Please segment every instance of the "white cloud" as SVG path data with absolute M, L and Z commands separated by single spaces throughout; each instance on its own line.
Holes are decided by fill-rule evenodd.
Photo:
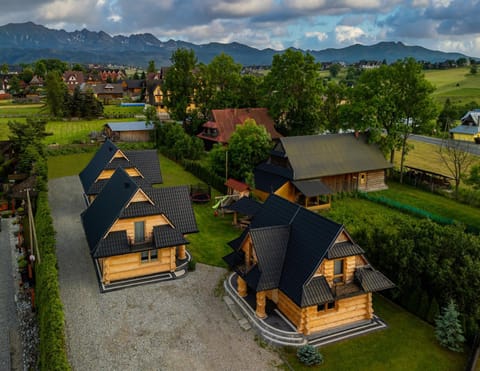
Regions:
M 364 31 L 361 28 L 357 27 L 350 26 L 344 25 L 340 25 L 335 27 L 336 41 L 341 44 L 346 43 L 357 43 L 359 38 L 360 38 L 366 35 Z
M 264 0 L 260 1 L 256 0 L 244 0 L 242 1 L 221 1 L 217 4 L 213 5 L 211 9 L 212 9 L 214 13 L 220 13 L 226 15 L 237 17 L 251 16 L 256 15 L 262 14 L 272 9 L 273 5 L 273 0 Z
M 40 7 L 38 12 L 41 18 L 48 22 L 74 22 L 83 23 L 92 16 L 92 9 L 102 3 L 95 0 L 82 0 L 82 6 L 79 6 L 78 1 L 74 0 L 56 0 L 46 4 L 45 4 Z
M 319 41 L 325 41 L 328 37 L 328 35 L 324 32 L 316 31 L 312 31 L 310 32 L 306 32 L 305 35 L 308 38 L 315 38 Z
M 111 15 L 107 18 L 107 19 L 112 22 L 117 23 L 121 22 L 123 18 L 119 15 L 117 14 L 113 14 Z

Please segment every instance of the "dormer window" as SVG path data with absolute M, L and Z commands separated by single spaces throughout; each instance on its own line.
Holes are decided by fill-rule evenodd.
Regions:
M 143 243 L 145 240 L 145 225 L 144 221 L 134 222 L 134 243 Z
M 333 283 L 336 284 L 344 283 L 345 281 L 345 273 L 344 275 L 345 270 L 344 267 L 345 259 L 336 259 L 338 260 L 334 260 L 334 268 Z

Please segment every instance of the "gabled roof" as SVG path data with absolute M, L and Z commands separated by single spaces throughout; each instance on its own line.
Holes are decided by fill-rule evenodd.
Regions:
M 123 94 L 123 87 L 121 83 L 104 83 L 99 84 L 95 84 L 89 85 L 89 89 L 90 87 L 95 94 Z
M 189 242 L 182 236 L 185 234 L 199 232 L 189 194 L 189 188 L 185 186 L 141 189 L 123 168 L 117 168 L 100 193 L 85 211 L 81 215 L 83 225 L 92 256 L 95 258 L 130 253 L 132 250 L 125 235 L 120 231 L 108 233 L 113 224 L 119 219 L 126 218 L 132 218 L 150 215 L 163 215 L 170 224 L 166 227 L 154 227 L 154 248 L 169 247 L 169 243 L 185 244 Z M 139 192 L 143 193 L 145 201 L 131 202 L 132 198 Z
M 291 180 L 302 180 L 334 175 L 345 174 L 367 171 L 391 168 L 393 165 L 386 161 L 381 151 L 374 145 L 368 143 L 365 136 L 361 135 L 357 138 L 354 134 L 329 134 L 327 135 L 319 135 L 288 137 L 284 137 L 280 138 L 281 146 L 293 171 L 293 175 Z
M 341 233 L 350 238 L 342 225 L 334 222 L 320 215 L 276 195 L 270 195 L 250 224 L 240 237 L 229 243 L 236 252 L 225 257 L 225 261 L 230 265 L 238 264 L 240 248 L 249 234 L 257 259 L 257 264 L 250 269 L 244 276 L 248 285 L 258 291 L 278 288 L 300 307 L 324 303 L 334 300 L 334 296 L 327 282 L 323 276 L 315 275 L 320 265 L 325 258 L 330 259 L 363 254 L 363 250 L 351 241 L 335 243 Z M 391 282 L 379 272 L 372 274 L 368 271 L 361 273 L 360 282 L 365 293 L 390 287 Z
M 177 186 L 145 189 L 145 192 L 153 201 L 156 206 L 157 206 L 173 225 L 175 228 L 183 234 L 197 233 L 198 229 L 193 208 L 190 197 L 190 191 L 188 186 L 185 185 L 181 186 Z
M 133 131 L 152 131 L 154 130 L 154 126 L 150 124 L 148 126 L 146 121 L 134 121 L 130 122 L 114 122 L 106 123 L 105 126 L 109 127 L 112 131 L 116 132 Z
M 261 246 L 261 248 L 255 249 L 259 265 L 262 269 L 256 289 L 258 291 L 273 289 L 278 287 L 280 280 L 289 238 L 290 230 L 290 226 L 286 225 L 284 226 L 279 226 L 259 228 L 250 229 L 250 234 L 253 246 Z
M 246 197 L 243 197 L 236 201 L 232 204 L 225 207 L 226 209 L 243 214 L 249 216 L 253 216 L 255 215 L 261 210 L 262 206 L 260 203 L 250 198 Z
M 87 165 L 84 170 L 81 171 L 79 175 L 83 188 L 85 194 L 90 195 L 98 194 L 108 179 L 96 181 L 101 172 L 106 169 L 115 169 L 119 167 L 124 168 L 136 168 L 140 173 L 143 178 L 135 181 L 142 187 L 146 185 L 158 184 L 162 183 L 162 179 L 158 157 L 155 150 L 146 150 L 122 151 L 111 141 L 107 139 L 96 153 L 92 159 Z M 120 158 L 113 158 L 119 150 L 123 156 Z
M 479 126 L 480 124 L 480 109 L 476 109 L 468 112 L 461 118 L 462 124 L 467 125 L 472 124 L 476 126 Z
M 463 134 L 471 135 L 475 135 L 480 133 L 480 126 L 476 125 L 461 124 L 449 130 L 450 133 Z
M 85 193 L 87 194 L 90 187 L 95 181 L 98 177 L 102 171 L 112 159 L 115 154 L 119 149 L 114 143 L 107 139 L 96 153 L 92 159 L 87 165 L 80 173 L 79 176 Z
M 116 220 L 120 217 L 124 209 L 132 198 L 137 192 L 139 188 L 123 169 L 118 168 L 105 186 L 103 191 L 97 197 L 81 215 L 81 217 L 87 240 L 92 255 L 95 255 L 98 246 Z M 117 238 L 114 242 L 118 242 Z
M 244 183 L 232 178 L 228 178 L 226 182 L 224 184 L 226 187 L 231 188 L 239 192 L 243 192 L 249 189 L 249 188 L 248 184 Z
M 234 133 L 237 125 L 242 125 L 248 119 L 254 119 L 257 124 L 265 127 L 272 139 L 277 139 L 282 136 L 275 130 L 273 119 L 270 117 L 266 108 L 235 108 L 233 109 L 218 109 L 212 110 L 212 114 L 214 122 L 207 122 L 203 127 L 216 128 L 218 133 L 216 137 L 212 137 L 201 133 L 197 135 L 199 138 L 221 143 L 228 143 L 232 134 Z
M 344 230 L 343 226 L 278 196 L 270 195 L 264 203 L 261 211 L 255 216 L 250 225 L 249 230 L 267 227 L 289 226 L 288 245 L 285 255 L 281 276 L 278 287 L 298 305 L 302 306 L 303 287 L 314 273 L 339 234 Z M 267 249 L 281 248 L 279 244 L 273 245 L 269 244 L 265 246 L 257 243 L 255 247 L 258 255 L 259 249 Z
M 257 166 L 254 170 L 254 180 L 256 189 L 269 193 L 273 193 L 290 179 L 293 177 L 293 172 L 289 169 L 275 165 L 267 163 L 262 163 Z

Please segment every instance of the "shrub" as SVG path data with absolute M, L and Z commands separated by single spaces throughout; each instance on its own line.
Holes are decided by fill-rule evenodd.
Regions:
M 314 347 L 311 345 L 305 345 L 298 348 L 297 353 L 297 357 L 301 363 L 310 366 L 323 364 L 323 357 L 319 351 Z
M 188 271 L 195 271 L 196 269 L 196 261 L 193 257 L 188 263 Z
M 437 317 L 435 321 L 435 334 L 437 339 L 441 345 L 453 351 L 458 352 L 463 351 L 463 343 L 465 340 L 458 313 L 456 306 L 453 300 L 450 300 L 447 306 L 443 309 L 442 314 Z

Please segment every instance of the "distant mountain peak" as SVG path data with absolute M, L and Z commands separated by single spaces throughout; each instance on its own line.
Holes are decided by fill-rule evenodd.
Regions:
M 227 43 L 211 42 L 206 44 L 198 45 L 179 40 L 170 39 L 164 43 L 150 33 L 112 36 L 103 31 L 90 31 L 84 27 L 81 31 L 68 32 L 64 30 L 54 30 L 30 21 L 22 23 L 10 23 L 0 27 L 0 53 L 3 63 L 15 64 L 30 63 L 43 58 L 57 58 L 68 62 L 83 63 L 95 63 L 146 66 L 150 60 L 154 60 L 158 66 L 170 64 L 171 53 L 178 48 L 185 48 L 192 49 L 200 62 L 208 63 L 217 55 L 223 52 L 229 55 L 238 63 L 245 65 L 270 65 L 274 55 L 284 52 L 268 48 L 261 50 L 237 42 Z M 431 50 L 417 46 L 408 46 L 400 41 L 382 41 L 372 46 L 357 44 L 340 49 L 330 48 L 322 50 L 307 50 L 320 62 L 338 62 L 353 63 L 363 60 L 374 60 L 390 62 L 407 57 L 412 57 L 418 60 L 434 62 L 442 62 L 448 59 L 470 58 L 460 53 L 448 53 Z M 292 47 L 293 50 L 300 50 Z

